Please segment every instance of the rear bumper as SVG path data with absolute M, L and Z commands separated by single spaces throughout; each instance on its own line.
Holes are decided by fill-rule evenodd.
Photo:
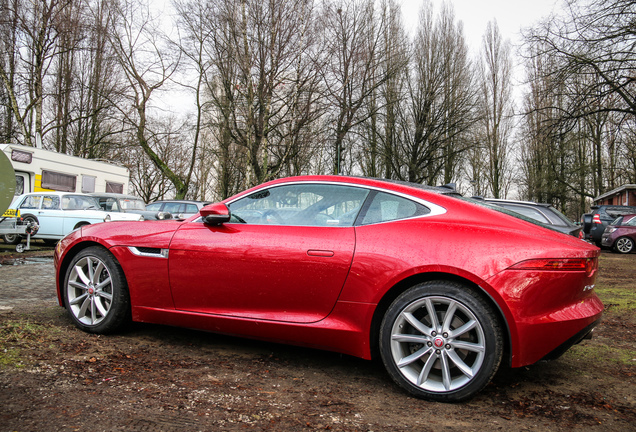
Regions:
M 542 358 L 542 360 L 554 360 L 558 358 L 564 354 L 568 350 L 573 346 L 579 343 L 585 339 L 591 339 L 592 337 L 593 329 L 599 324 L 601 320 L 599 319 L 589 325 L 566 341 Z

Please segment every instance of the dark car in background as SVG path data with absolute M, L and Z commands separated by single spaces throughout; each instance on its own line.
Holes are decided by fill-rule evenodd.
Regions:
M 549 204 L 539 203 L 528 201 L 507 200 L 490 198 L 483 198 L 487 203 L 498 206 L 517 213 L 551 227 L 556 230 L 572 236 L 583 239 L 582 227 L 569 219 L 553 206 Z
M 636 214 L 630 214 L 628 215 L 620 216 L 605 228 L 602 238 L 602 247 L 610 248 L 619 253 L 627 254 L 633 252 L 636 248 Z
M 599 206 L 592 206 L 592 212 L 582 215 L 583 228 L 586 238 L 593 242 L 600 247 L 602 246 L 602 237 L 606 227 L 620 216 L 631 214 L 636 214 L 636 206 L 606 205 Z
M 165 200 L 161 201 L 157 201 L 146 206 L 146 210 L 168 212 L 172 214 L 175 219 L 185 219 L 198 213 L 200 209 L 210 203 L 208 202 L 189 200 Z
M 143 216 L 144 220 L 159 220 L 172 219 L 172 215 L 168 212 L 149 210 L 146 209 L 146 204 L 141 198 L 131 195 L 112 193 L 92 193 L 91 195 L 97 199 L 101 208 L 106 211 L 115 212 L 139 214 Z

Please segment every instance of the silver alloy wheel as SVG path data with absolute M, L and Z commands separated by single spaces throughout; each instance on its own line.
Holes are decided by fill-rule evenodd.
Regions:
M 625 237 L 620 237 L 616 242 L 616 249 L 621 253 L 627 253 L 631 252 L 634 246 L 634 242 L 630 239 Z
M 430 392 L 449 392 L 465 386 L 477 375 L 483 363 L 486 350 L 484 331 L 481 324 L 470 309 L 461 303 L 451 298 L 442 296 L 429 296 L 414 301 L 405 307 L 394 322 L 391 333 L 391 354 L 401 374 L 414 385 Z
M 99 324 L 108 314 L 111 308 L 113 291 L 111 275 L 104 262 L 94 256 L 85 256 L 76 262 L 68 278 L 67 287 L 68 302 L 72 313 L 78 321 L 85 325 L 93 326 Z

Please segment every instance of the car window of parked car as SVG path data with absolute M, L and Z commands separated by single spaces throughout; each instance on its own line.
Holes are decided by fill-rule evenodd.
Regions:
M 151 211 L 160 211 L 162 203 L 152 203 L 154 204 L 149 204 L 146 206 L 146 210 Z
M 21 209 L 39 209 L 42 198 L 42 195 L 31 195 L 26 197 L 20 206 Z
M 366 225 L 371 224 L 415 217 L 430 213 L 430 210 L 425 206 L 402 197 L 382 192 L 378 192 L 374 197 L 361 222 L 362 225 Z
M 625 223 L 624 225 L 629 226 L 636 226 L 636 216 L 634 217 L 633 217 L 626 222 Z
M 493 203 L 494 204 L 515 212 L 536 220 L 543 223 L 550 223 L 550 220 L 546 216 L 536 209 L 525 206 L 511 204 Z
M 143 201 L 139 199 L 131 199 L 127 198 L 125 199 L 121 199 L 120 203 L 122 211 L 123 210 L 147 210 Z
M 97 209 L 101 209 L 98 202 L 93 198 L 88 196 L 74 195 L 67 195 L 62 197 L 62 209 L 67 210 L 74 210 Z
M 612 218 L 617 218 L 615 217 L 621 216 L 632 213 L 636 210 L 636 207 L 607 207 L 604 209 L 606 214 Z
M 231 222 L 254 224 L 308 226 L 352 226 L 369 192 L 369 189 L 337 185 L 311 184 L 298 184 L 281 186 L 259 191 L 229 204 L 232 216 Z
M 183 213 L 196 213 L 199 211 L 198 207 L 194 204 L 186 204 L 185 207 L 185 212 Z
M 184 213 L 183 212 L 183 205 L 180 203 L 169 203 L 171 202 L 165 204 L 162 211 L 167 212 L 174 214 Z
M 45 195 L 43 196 L 42 205 L 42 209 L 55 210 L 60 208 L 60 201 L 58 196 L 53 196 Z
M 117 212 L 119 211 L 119 207 L 117 203 L 117 200 L 113 198 L 101 197 L 99 199 L 98 197 L 99 204 L 101 209 L 107 211 L 113 211 Z

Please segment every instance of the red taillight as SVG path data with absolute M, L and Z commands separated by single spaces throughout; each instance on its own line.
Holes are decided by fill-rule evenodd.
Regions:
M 594 214 L 593 217 L 593 223 L 598 224 L 602 224 L 601 220 L 600 219 L 600 215 L 598 214 Z
M 539 270 L 548 271 L 552 270 L 563 271 L 585 271 L 588 276 L 592 274 L 597 269 L 598 263 L 598 258 L 564 258 L 562 259 L 535 259 L 523 261 L 512 266 L 510 269 L 517 270 Z
M 579 230 L 578 237 L 579 239 L 584 240 L 585 236 L 584 232 L 581 230 L 580 232 Z

